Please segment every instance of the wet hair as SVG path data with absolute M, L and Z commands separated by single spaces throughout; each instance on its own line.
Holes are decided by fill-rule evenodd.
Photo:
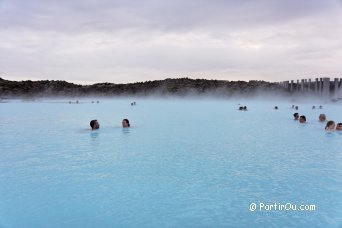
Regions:
M 124 120 L 127 124 L 129 128 L 130 126 L 130 124 L 128 119 L 123 119 L 123 122 Z
M 96 120 L 91 120 L 90 123 L 91 128 L 94 129 L 95 123 L 98 121 Z
M 342 127 L 342 123 L 337 123 L 336 128 L 336 130 L 341 130 L 338 128 Z
M 245 106 L 244 105 L 243 110 L 247 110 L 247 107 Z
M 294 113 L 293 116 L 295 117 L 300 115 L 298 113 Z
M 302 120 L 306 121 L 306 117 L 303 115 L 299 117 L 301 118 L 299 119 L 304 119 Z
M 274 109 L 278 109 L 278 106 L 275 106 Z
M 243 110 L 243 107 L 241 106 L 240 105 L 239 110 Z
M 328 121 L 325 128 L 326 129 L 330 128 L 328 127 L 334 124 L 336 123 L 333 121 Z
M 324 114 L 320 114 L 319 117 L 319 121 L 322 117 L 323 118 L 325 122 L 326 118 L 326 115 Z

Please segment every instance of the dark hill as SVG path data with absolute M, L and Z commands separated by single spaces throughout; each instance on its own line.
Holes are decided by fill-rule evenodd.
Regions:
M 148 96 L 153 95 L 160 96 L 173 95 L 171 96 L 204 95 L 224 96 L 241 95 L 252 96 L 260 92 L 265 93 L 270 92 L 285 93 L 285 91 L 279 84 L 262 81 L 233 81 L 215 80 L 197 79 L 183 78 L 149 81 L 123 84 L 105 83 L 99 83 L 91 85 L 79 85 L 63 81 L 46 80 L 38 81 L 11 81 L 0 78 L 0 97 L 41 97 L 64 96 L 72 97 L 81 96 Z

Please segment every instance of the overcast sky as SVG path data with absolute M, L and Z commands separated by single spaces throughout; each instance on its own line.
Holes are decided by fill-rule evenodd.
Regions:
M 186 0 L 12 0 L 0 0 L 0 77 L 11 80 L 39 80 L 43 79 L 64 80 L 85 84 L 97 82 L 108 82 L 121 83 L 181 77 L 235 80 L 256 80 L 277 81 L 301 78 L 313 78 L 319 76 L 342 77 L 342 0 Z

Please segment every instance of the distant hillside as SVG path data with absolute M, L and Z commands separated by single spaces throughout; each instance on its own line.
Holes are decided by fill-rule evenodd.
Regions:
M 277 84 L 263 81 L 234 81 L 214 80 L 198 79 L 180 78 L 131 83 L 125 84 L 99 83 L 91 85 L 79 85 L 63 81 L 46 80 L 38 81 L 11 81 L 0 78 L 0 97 L 41 97 L 64 96 L 70 97 L 85 96 L 150 96 L 154 95 L 159 96 L 178 96 L 199 95 L 230 96 L 242 94 L 248 96 L 254 96 L 255 94 L 273 92 L 282 93 L 286 93 L 284 89 Z

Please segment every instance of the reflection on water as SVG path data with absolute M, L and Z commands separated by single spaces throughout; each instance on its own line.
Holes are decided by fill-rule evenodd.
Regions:
M 122 128 L 122 132 L 125 134 L 129 134 L 130 132 L 130 128 Z
M 326 134 L 327 137 L 335 137 L 335 134 L 334 133 L 336 132 L 332 131 L 327 131 Z
M 92 139 L 96 139 L 97 138 L 99 134 L 98 131 L 92 131 L 90 134 L 90 135 Z

